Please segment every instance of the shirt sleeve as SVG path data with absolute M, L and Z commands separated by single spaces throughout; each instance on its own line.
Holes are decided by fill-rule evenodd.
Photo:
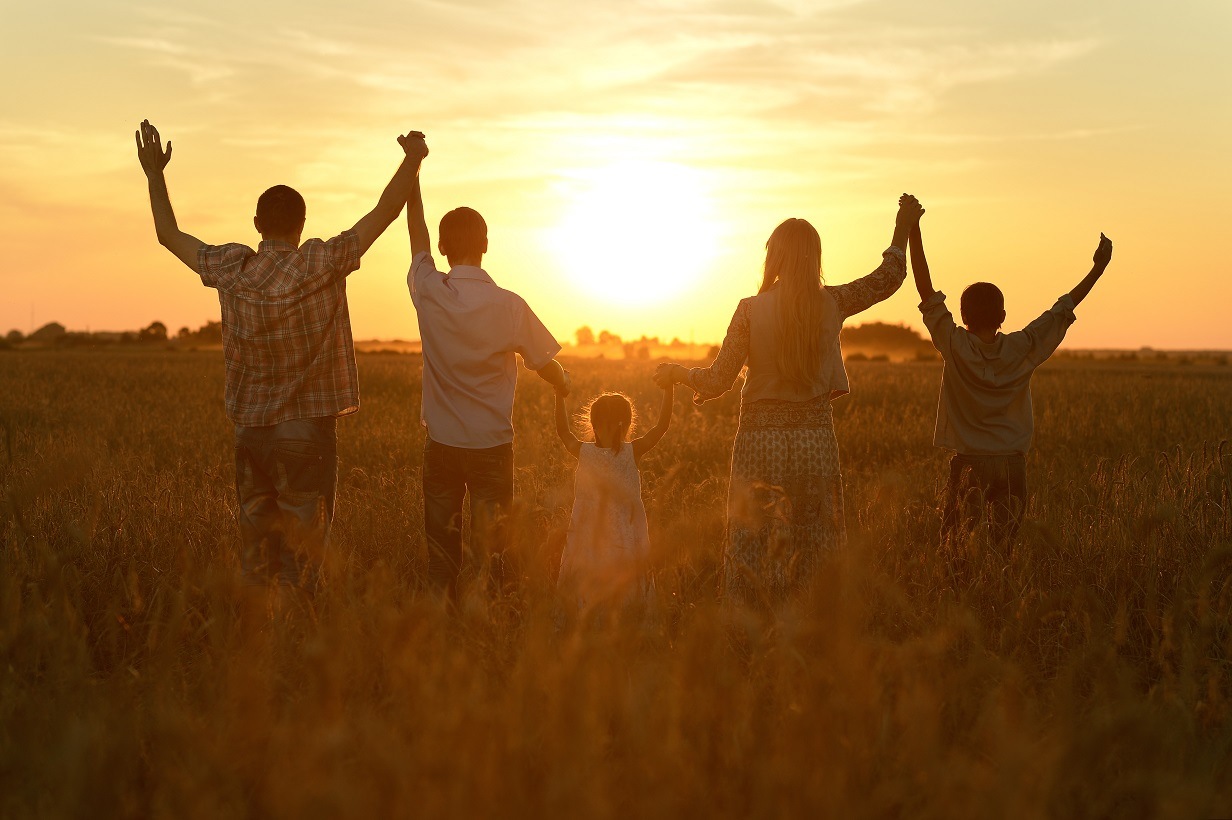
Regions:
M 417 299 L 422 296 L 425 288 L 444 283 L 444 274 L 436 267 L 432 255 L 426 251 L 422 251 L 413 257 L 411 266 L 408 272 L 407 283 L 413 303 L 418 304 Z
M 330 264 L 340 276 L 345 276 L 359 268 L 361 264 L 361 255 L 359 237 L 355 230 L 349 229 L 323 243 L 323 249 Z
M 840 321 L 865 310 L 875 304 L 888 298 L 903 284 L 906 274 L 906 264 L 904 251 L 896 246 L 891 246 L 883 252 L 883 260 L 879 267 L 869 274 L 847 284 L 826 287 L 837 303 L 840 315 Z
M 695 391 L 694 403 L 698 404 L 717 398 L 731 389 L 747 360 L 750 341 L 750 324 L 748 299 L 740 302 L 729 325 L 727 334 L 713 363 L 707 368 L 696 367 L 689 370 L 686 384 Z
M 956 326 L 952 315 L 945 303 L 946 297 L 944 293 L 940 291 L 935 292 L 919 304 L 924 323 L 929 332 L 934 347 L 945 357 L 950 354 L 950 341 L 955 330 Z
M 1064 338 L 1068 328 L 1077 320 L 1074 311 L 1075 305 L 1071 296 L 1067 293 L 1059 298 L 1051 308 L 1029 324 L 1021 331 L 1027 342 L 1027 359 L 1035 366 L 1042 364 L 1056 349 Z
M 548 365 L 561 350 L 561 346 L 521 297 L 515 301 L 514 334 L 514 351 L 521 356 L 527 369 L 538 370 Z
M 198 249 L 197 262 L 197 271 L 202 280 L 203 285 L 223 291 L 232 291 L 238 286 L 245 261 L 256 254 L 251 248 L 237 243 L 232 243 L 218 246 L 203 245 Z

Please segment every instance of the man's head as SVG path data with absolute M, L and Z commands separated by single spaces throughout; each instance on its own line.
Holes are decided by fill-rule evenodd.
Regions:
M 478 212 L 468 207 L 459 207 L 447 213 L 440 222 L 438 248 L 447 258 L 451 266 L 466 264 L 479 266 L 488 248 L 487 228 L 486 223 Z
M 1004 296 L 998 287 L 988 282 L 978 282 L 969 286 L 963 291 L 960 301 L 960 312 L 963 323 L 973 332 L 984 331 L 994 331 L 1000 328 L 1005 319 Z
M 284 185 L 277 185 L 265 191 L 258 199 L 254 224 L 258 232 L 265 238 L 282 238 L 287 239 L 298 238 L 302 233 L 306 216 L 306 205 L 302 196 L 294 189 Z

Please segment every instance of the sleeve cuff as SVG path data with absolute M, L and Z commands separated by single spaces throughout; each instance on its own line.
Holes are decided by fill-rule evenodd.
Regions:
M 530 361 L 529 359 L 523 358 L 524 363 L 529 370 L 537 371 L 549 365 L 561 351 L 561 347 L 557 345 L 554 351 L 546 352 L 542 360 L 535 362 Z
M 1077 320 L 1075 312 L 1076 305 L 1071 295 L 1067 292 L 1058 299 L 1053 308 L 1053 312 L 1057 313 L 1068 319 L 1071 323 Z
M 919 303 L 918 308 L 923 314 L 931 309 L 945 304 L 946 296 L 942 291 L 936 290 L 927 298 Z
M 905 250 L 894 245 L 890 245 L 883 253 L 883 257 L 888 256 L 895 256 L 903 260 L 905 265 L 906 256 L 905 255 Z

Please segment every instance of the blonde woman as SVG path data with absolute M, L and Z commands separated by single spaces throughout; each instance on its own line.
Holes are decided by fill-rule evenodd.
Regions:
M 728 392 L 743 368 L 747 368 L 732 459 L 723 583 L 725 594 L 747 603 L 778 603 L 808 582 L 823 554 L 845 544 L 843 489 L 830 401 L 850 392 L 838 337 L 844 320 L 891 296 L 905 281 L 905 247 L 923 209 L 913 195 L 902 195 L 891 245 L 883 254 L 882 264 L 868 275 L 845 285 L 827 286 L 822 279 L 820 238 L 813 226 L 803 219 L 788 219 L 776 228 L 767 242 L 763 280 L 757 295 L 740 300 L 717 358 L 709 367 L 688 369 L 677 363 L 661 363 L 654 377 L 661 386 L 678 382 L 694 390 L 698 404 Z

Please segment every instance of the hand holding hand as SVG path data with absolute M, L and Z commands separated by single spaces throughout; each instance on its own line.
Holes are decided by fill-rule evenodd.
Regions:
M 683 382 L 686 371 L 684 367 L 676 363 L 665 362 L 658 365 L 654 374 L 653 379 L 656 385 L 662 389 L 666 389 L 677 383 Z
M 918 223 L 924 212 L 924 210 L 915 196 L 905 193 L 900 197 L 899 204 L 899 210 L 896 219 L 896 223 L 902 225 L 913 225 Z
M 1105 267 L 1109 264 L 1112 254 L 1112 242 L 1101 231 L 1101 236 L 1099 244 L 1093 256 L 1093 261 L 1096 266 Z
M 556 395 L 563 399 L 571 393 L 571 377 L 568 371 L 561 369 L 562 379 L 559 384 L 554 385 Z
M 139 162 L 147 176 L 156 173 L 161 173 L 170 160 L 172 152 L 172 143 L 168 141 L 165 152 L 162 148 L 158 130 L 146 119 L 141 124 L 139 130 L 135 132 L 135 138 L 138 151 Z
M 412 131 L 406 135 L 397 137 L 398 142 L 403 149 L 407 157 L 412 159 L 421 161 L 428 155 L 429 150 L 426 144 L 424 132 Z

